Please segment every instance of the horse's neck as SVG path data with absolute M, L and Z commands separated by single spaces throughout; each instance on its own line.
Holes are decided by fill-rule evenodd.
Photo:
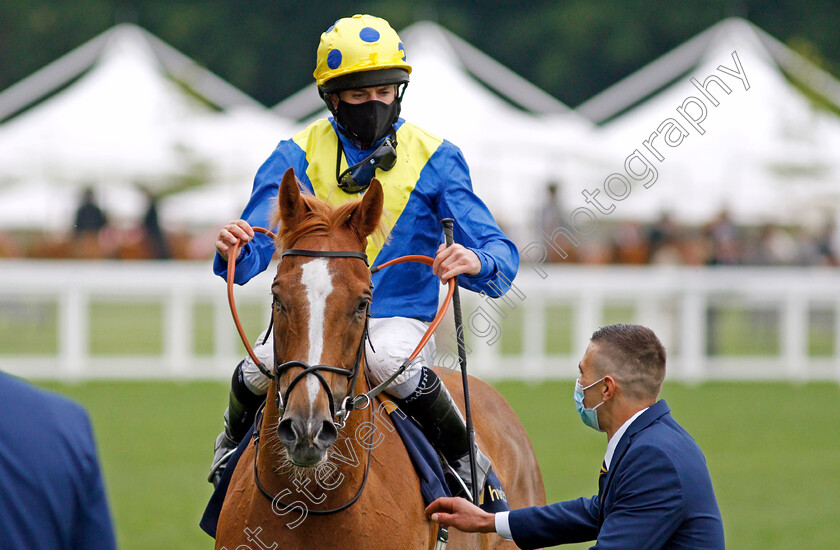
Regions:
M 336 441 L 327 454 L 327 461 L 314 468 L 297 468 L 289 461 L 285 449 L 279 441 L 276 431 L 280 418 L 276 403 L 277 395 L 273 380 L 268 393 L 260 434 L 260 444 L 257 459 L 257 471 L 264 488 L 284 502 L 303 501 L 311 510 L 326 509 L 343 505 L 352 499 L 363 484 L 369 460 L 369 451 L 384 441 L 384 415 L 375 413 L 376 400 L 363 410 L 354 410 L 350 414 Z M 357 392 L 366 390 L 364 383 L 359 381 Z

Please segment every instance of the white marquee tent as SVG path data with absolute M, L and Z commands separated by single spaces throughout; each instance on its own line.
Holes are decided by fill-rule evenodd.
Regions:
M 411 80 L 403 103 L 402 116 L 427 130 L 451 141 L 462 149 L 469 165 L 475 189 L 488 205 L 500 223 L 519 240 L 529 238 L 534 224 L 534 214 L 544 198 L 546 184 L 552 182 L 565 183 L 572 180 L 604 174 L 607 167 L 592 138 L 592 123 L 535 86 L 445 29 L 431 22 L 418 22 L 399 32 L 406 46 L 407 60 L 412 66 Z M 287 117 L 299 120 L 311 120 L 328 114 L 313 84 L 276 106 L 275 111 Z
M 578 112 L 601 124 L 602 140 L 616 157 L 614 171 L 621 173 L 624 159 L 639 148 L 659 171 L 657 182 L 649 190 L 636 183 L 629 197 L 617 204 L 613 217 L 648 220 L 669 211 L 680 221 L 698 223 L 707 221 L 724 208 L 738 220 L 747 223 L 815 221 L 816 214 L 835 214 L 840 201 L 840 119 L 834 112 L 816 105 L 802 93 L 802 88 L 840 110 L 840 83 L 760 29 L 742 19 L 726 19 L 579 106 Z M 688 133 L 678 145 L 668 146 L 661 135 L 651 141 L 665 159 L 659 162 L 644 143 L 669 118 L 678 121 Z M 676 111 L 691 96 L 703 101 L 707 110 L 703 135 Z M 714 74 L 732 90 L 728 94 L 716 83 L 709 82 L 706 90 L 720 102 L 717 106 L 690 82 L 692 77 L 701 83 Z M 737 72 L 734 51 L 750 88 L 723 68 Z M 687 105 L 688 112 L 699 119 L 700 107 Z
M 37 227 L 57 230 L 69 228 L 82 187 L 93 186 L 102 206 L 116 222 L 134 223 L 142 214 L 147 200 L 138 185 L 164 196 L 159 206 L 164 223 L 216 225 L 238 215 L 247 197 L 254 172 L 280 139 L 294 130 L 291 124 L 140 28 L 124 23 L 97 37 L 0 94 L 0 117 L 7 119 L 0 126 L 0 227 Z M 177 194 L 191 183 L 202 187 Z

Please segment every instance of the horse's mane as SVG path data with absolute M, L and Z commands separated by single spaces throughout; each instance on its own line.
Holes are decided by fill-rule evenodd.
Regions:
M 308 236 L 318 236 L 331 237 L 346 222 L 361 199 L 354 200 L 337 206 L 331 206 L 324 201 L 302 190 L 300 197 L 307 207 L 303 218 L 293 227 L 284 226 L 281 222 L 279 209 L 276 209 L 272 219 L 272 225 L 279 227 L 275 241 L 278 249 L 283 250 L 288 248 L 301 238 Z M 377 228 L 368 238 L 381 245 L 387 241 L 389 231 L 385 219 L 386 214 L 383 209 L 383 215 L 378 224 Z

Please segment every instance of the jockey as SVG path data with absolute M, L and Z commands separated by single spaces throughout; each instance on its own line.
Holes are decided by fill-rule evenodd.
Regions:
M 359 198 L 374 176 L 381 181 L 385 198 L 383 218 L 391 233 L 385 244 L 369 242 L 366 251 L 371 266 L 411 253 L 436 257 L 433 269 L 415 264 L 399 264 L 372 275 L 374 287 L 366 359 L 367 368 L 375 384 L 388 379 L 410 355 L 436 313 L 440 281 L 459 275 L 459 286 L 497 298 L 506 292 L 518 269 L 519 255 L 515 245 L 505 236 L 482 201 L 473 192 L 467 165 L 459 148 L 399 118 L 401 103 L 411 72 L 401 40 L 385 20 L 364 14 L 338 20 L 321 37 L 314 74 L 319 92 L 333 117 L 318 120 L 288 140 L 280 143 L 256 175 L 250 200 L 240 220 L 229 223 L 219 233 L 213 272 L 226 278 L 228 253 L 236 242 L 244 243 L 236 262 L 235 283 L 242 284 L 266 269 L 275 251 L 275 243 L 264 234 L 255 234 L 251 226 L 269 227 L 283 173 L 291 166 L 305 188 L 320 199 L 336 204 Z M 402 410 L 411 416 L 448 462 L 466 495 L 471 495 L 468 436 L 465 423 L 453 399 L 434 371 L 435 345 L 432 339 L 417 359 L 385 390 Z M 224 430 L 217 439 L 209 480 L 216 484 L 230 455 L 249 429 L 270 382 L 247 356 L 234 371 Z M 266 365 L 273 364 L 273 338 L 261 335 L 253 351 Z M 445 247 L 439 219 L 455 218 L 454 245 Z M 490 460 L 476 449 L 480 491 L 490 469 Z

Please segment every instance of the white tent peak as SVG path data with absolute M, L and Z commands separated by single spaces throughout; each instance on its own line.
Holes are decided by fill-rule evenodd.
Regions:
M 235 217 L 247 198 L 248 183 L 278 140 L 292 132 L 294 126 L 137 26 L 122 24 L 79 47 L 0 94 L 0 111 L 8 116 L 0 125 L 0 226 L 66 228 L 70 224 L 80 188 L 93 187 L 112 221 L 129 224 L 142 215 L 147 200 L 139 185 L 161 198 L 161 219 L 170 223 L 212 226 Z M 14 206 L 26 215 L 15 215 Z
M 132 24 L 120 24 L 104 35 L 104 46 L 95 64 L 99 64 L 119 60 L 124 57 L 142 57 L 150 66 L 158 66 L 162 69 L 162 65 L 158 60 L 144 30 Z
M 147 66 L 157 67 L 173 81 L 187 88 L 208 104 L 220 110 L 241 106 L 262 107 L 261 104 L 139 26 L 123 22 L 78 47 L 0 93 L 0 122 L 22 112 L 46 98 L 57 90 L 83 75 L 89 70 L 114 58 L 144 60 Z
M 401 32 L 401 36 L 408 46 L 407 55 L 413 56 L 437 43 L 450 58 L 481 83 L 494 91 L 507 101 L 524 111 L 534 114 L 567 114 L 571 111 L 566 105 L 440 25 L 429 21 L 420 21 L 409 26 Z
M 169 76 L 164 66 L 155 54 L 150 42 L 139 27 L 124 24 L 119 27 L 117 31 L 108 33 L 105 37 L 104 46 L 98 57 L 87 70 L 87 75 L 98 73 L 105 74 L 115 71 L 119 71 L 122 78 L 111 82 L 120 86 L 128 93 L 134 86 L 144 82 L 155 82 L 159 86 L 164 86 L 173 90 L 177 84 L 177 80 L 169 78 L 160 78 L 160 74 Z M 134 92 L 128 95 L 133 96 Z
M 746 19 L 732 17 L 722 20 L 639 70 L 597 94 L 577 107 L 576 111 L 596 123 L 601 124 L 631 108 L 647 98 L 657 94 L 675 81 L 711 59 L 720 62 L 722 50 L 730 53 L 735 50 L 748 53 L 753 61 L 760 61 L 775 72 L 782 72 L 825 100 L 840 108 L 840 84 L 830 75 Z
M 631 219 L 653 219 L 663 212 L 669 212 L 682 222 L 701 223 L 712 219 L 722 209 L 728 210 L 739 223 L 794 222 L 811 217 L 814 207 L 837 208 L 839 167 L 836 152 L 840 144 L 840 119 L 833 110 L 817 104 L 808 95 L 814 94 L 840 109 L 840 83 L 773 38 L 743 19 L 727 19 L 697 36 L 578 107 L 599 123 L 600 142 L 623 158 L 635 150 L 644 153 L 659 173 L 656 184 L 622 203 L 615 217 Z M 666 121 L 684 120 L 676 109 L 690 100 L 702 102 L 708 110 L 702 120 L 702 131 L 692 124 L 684 127 L 686 139 L 668 143 L 659 133 Z M 708 80 L 713 74 L 720 80 Z

